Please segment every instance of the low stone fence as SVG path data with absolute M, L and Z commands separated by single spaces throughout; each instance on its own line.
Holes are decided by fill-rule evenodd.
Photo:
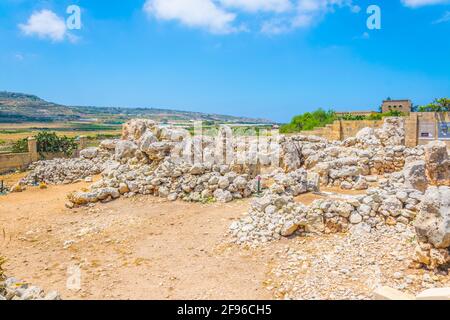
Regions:
M 0 154 L 0 175 L 11 171 L 20 170 L 25 170 L 30 164 L 39 160 L 49 160 L 57 158 L 61 158 L 66 157 L 62 152 L 51 153 L 47 153 L 40 155 L 37 150 L 37 142 L 35 138 L 28 138 L 28 152 L 24 153 L 12 153 Z M 78 137 L 78 150 L 74 151 L 73 157 L 77 157 L 79 155 L 79 151 L 83 149 L 87 146 L 87 137 Z
M 348 120 L 337 120 L 330 124 L 326 125 L 325 127 L 317 128 L 313 130 L 309 131 L 303 131 L 302 134 L 307 135 L 313 135 L 321 137 L 329 140 L 340 141 L 344 140 L 350 137 L 354 137 L 361 129 L 368 127 L 376 129 L 381 127 L 383 124 L 383 120 L 354 120 L 356 121 Z

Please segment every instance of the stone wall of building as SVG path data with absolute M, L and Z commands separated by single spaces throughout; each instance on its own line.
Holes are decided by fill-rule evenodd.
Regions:
M 413 147 L 417 145 L 425 145 L 432 141 L 439 140 L 444 141 L 450 149 L 450 134 L 446 135 L 442 131 L 446 124 L 450 128 L 450 113 L 448 112 L 439 113 L 427 112 L 419 112 L 417 113 L 411 113 L 409 117 L 406 120 L 406 146 Z
M 382 106 L 382 113 L 386 113 L 390 111 L 397 111 L 402 112 L 408 114 L 412 111 L 412 102 L 409 100 L 384 100 Z

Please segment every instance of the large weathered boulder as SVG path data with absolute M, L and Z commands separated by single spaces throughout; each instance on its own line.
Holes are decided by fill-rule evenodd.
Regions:
M 376 135 L 374 129 L 369 127 L 367 127 L 362 129 L 357 133 L 355 137 L 356 137 L 357 141 L 365 146 L 377 146 L 381 144 L 381 142 Z
M 380 208 L 383 213 L 387 216 L 389 215 L 395 217 L 400 216 L 401 214 L 401 210 L 403 206 L 402 202 L 395 196 L 390 196 L 384 200 Z
M 426 165 L 424 160 L 418 160 L 420 161 L 415 161 L 406 165 L 403 171 L 405 182 L 405 187 L 416 189 L 424 193 L 428 186 L 428 180 L 426 174 Z
M 147 148 L 141 150 L 152 160 L 162 160 L 166 157 L 170 155 L 170 151 L 171 151 L 174 145 L 170 142 L 154 142 L 145 147 Z
M 134 157 L 135 154 L 137 150 L 137 146 L 134 142 L 125 140 L 120 140 L 116 145 L 115 152 L 115 156 L 116 160 L 122 160 Z
M 233 200 L 233 196 L 232 195 L 229 191 L 220 189 L 217 189 L 214 193 L 214 198 L 219 202 L 225 203 L 229 202 Z
M 425 194 L 424 199 L 421 204 L 420 209 L 415 222 L 415 226 L 416 232 L 420 241 L 430 243 L 437 248 L 446 248 L 450 247 L 450 187 L 441 186 L 443 187 L 430 187 Z
M 141 151 L 145 152 L 148 151 L 148 150 L 152 144 L 158 142 L 158 140 L 154 134 L 149 130 L 147 130 L 140 138 L 138 142 L 138 145 Z
M 122 134 L 122 140 L 125 140 L 138 141 L 147 130 L 148 129 L 152 129 L 155 125 L 156 123 L 154 121 L 146 119 L 134 119 L 129 121 L 123 125 Z
M 281 143 L 280 158 L 280 167 L 287 172 L 295 170 L 301 167 L 302 163 L 303 165 L 302 149 L 301 145 L 297 142 L 290 139 L 286 139 L 288 140 Z
M 331 178 L 336 179 L 350 177 L 355 177 L 360 175 L 362 170 L 361 169 L 361 168 L 356 166 L 352 166 L 350 167 L 346 167 L 339 169 L 332 169 L 329 174 Z
M 99 200 L 97 197 L 97 193 L 95 192 L 75 192 L 68 195 L 68 197 L 69 201 L 76 205 L 85 205 L 91 203 L 97 202 Z
M 119 198 L 120 197 L 120 193 L 118 189 L 109 187 L 105 188 L 104 188 L 97 190 L 97 196 L 98 200 L 105 200 L 109 198 L 110 197 L 113 199 Z
M 426 168 L 427 174 L 431 184 L 436 185 L 445 185 L 450 186 L 450 162 L 447 150 L 446 144 L 442 141 L 433 141 L 428 144 L 425 148 L 425 154 Z
M 99 151 L 98 148 L 94 147 L 90 147 L 80 151 L 80 156 L 83 158 L 87 159 L 91 159 L 95 158 L 98 154 Z
M 116 145 L 119 140 L 107 139 L 100 142 L 100 148 L 107 150 L 114 150 L 116 146 Z
M 163 141 L 179 142 L 186 138 L 190 137 L 190 135 L 188 131 L 184 129 L 180 129 L 167 127 L 162 127 L 158 129 L 158 138 Z

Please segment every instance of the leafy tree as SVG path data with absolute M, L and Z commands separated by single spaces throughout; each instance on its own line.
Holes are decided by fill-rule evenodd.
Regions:
M 67 156 L 71 156 L 78 147 L 77 143 L 75 142 L 75 138 L 69 138 L 65 136 L 60 137 L 55 134 L 57 133 L 51 132 L 40 132 L 35 136 L 37 143 L 37 147 L 38 151 L 42 157 L 43 153 L 56 152 L 63 152 Z
M 419 109 L 420 112 L 449 112 L 450 110 L 450 99 L 448 98 L 438 98 L 440 99 L 436 99 L 431 103 L 429 104 L 424 106 L 420 106 Z

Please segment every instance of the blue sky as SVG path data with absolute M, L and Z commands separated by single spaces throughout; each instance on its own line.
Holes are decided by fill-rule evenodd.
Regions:
M 448 96 L 450 88 L 450 2 L 438 0 L 263 0 L 61 0 L 57 1 L 1 0 L 0 8 L 0 89 L 35 94 L 51 101 L 74 105 L 156 107 L 268 118 L 278 121 L 289 121 L 293 115 L 319 108 L 342 110 L 375 110 L 385 97 L 412 99 L 415 104 L 425 104 L 437 97 Z M 377 4 L 381 10 L 381 30 L 369 30 L 366 25 L 368 5 Z M 81 30 L 68 30 L 66 8 L 77 4 L 81 9 Z

